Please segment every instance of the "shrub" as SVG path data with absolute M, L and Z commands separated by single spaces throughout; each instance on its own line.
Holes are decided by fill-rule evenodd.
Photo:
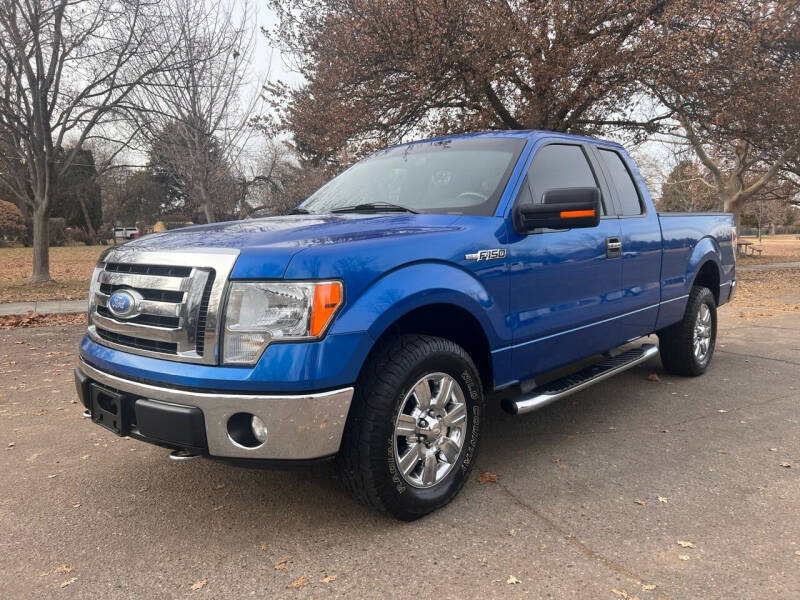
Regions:
M 25 235 L 26 230 L 23 216 L 18 207 L 10 202 L 0 200 L 0 240 L 9 243 L 15 243 L 20 242 Z

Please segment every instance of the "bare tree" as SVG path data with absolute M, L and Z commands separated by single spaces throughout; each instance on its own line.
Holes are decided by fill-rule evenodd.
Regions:
M 176 50 L 179 59 L 187 65 L 186 69 L 161 72 L 156 85 L 138 89 L 136 99 L 140 109 L 136 116 L 136 128 L 140 130 L 146 143 L 180 180 L 189 199 L 204 212 L 207 222 L 215 222 L 219 195 L 230 189 L 230 166 L 236 163 L 250 133 L 248 123 L 258 100 L 257 94 L 248 102 L 241 102 L 245 91 L 251 83 L 248 79 L 254 43 L 254 29 L 249 3 L 235 0 L 223 3 L 188 0 L 172 0 L 168 5 L 171 14 L 165 36 L 181 40 Z M 260 89 L 259 82 L 253 82 L 253 89 Z
M 726 211 L 740 212 L 747 201 L 757 198 L 778 180 L 786 181 L 792 171 L 797 172 L 800 155 L 800 112 L 797 108 L 797 99 L 800 94 L 800 13 L 797 9 L 797 0 L 731 0 L 727 2 L 712 0 L 680 0 L 664 12 L 655 32 L 664 42 L 662 50 L 649 61 L 642 78 L 644 84 L 672 114 L 676 126 L 670 133 L 690 148 L 708 172 L 716 195 Z
M 371 0 L 269 0 L 280 20 L 276 30 L 267 32 L 273 43 L 295 62 L 306 83 L 294 90 L 276 81 L 266 91 L 273 104 L 276 126 L 290 130 L 301 156 L 332 163 L 344 147 L 357 155 L 411 137 L 484 129 L 542 129 L 595 133 L 611 119 L 615 125 L 625 121 L 630 103 L 630 87 L 642 63 L 658 46 L 659 39 L 651 35 L 653 19 L 675 0 L 630 0 L 624 3 L 589 0 L 564 0 L 556 2 L 416 0 L 380 2 Z
M 34 247 L 31 283 L 50 281 L 48 220 L 55 190 L 85 142 L 91 138 L 107 136 L 122 112 L 129 109 L 131 91 L 150 82 L 155 74 L 167 68 L 172 59 L 171 46 L 177 40 L 159 35 L 164 19 L 158 4 L 139 0 L 1 0 L 0 12 L 0 141 L 2 145 L 0 182 L 19 203 L 28 207 L 33 218 Z M 71 149 L 58 156 L 68 144 Z

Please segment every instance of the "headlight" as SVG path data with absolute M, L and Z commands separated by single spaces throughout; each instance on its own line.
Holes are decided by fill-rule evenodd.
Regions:
M 96 293 L 99 289 L 100 285 L 99 280 L 99 276 L 103 269 L 103 266 L 97 266 L 93 271 L 89 289 L 88 308 L 88 316 L 89 324 L 91 324 L 91 317 L 96 301 Z
M 342 283 L 337 281 L 329 282 L 234 282 L 230 284 L 224 325 L 223 360 L 224 364 L 254 364 L 268 344 L 273 341 L 300 340 L 316 339 L 323 334 L 343 300 Z

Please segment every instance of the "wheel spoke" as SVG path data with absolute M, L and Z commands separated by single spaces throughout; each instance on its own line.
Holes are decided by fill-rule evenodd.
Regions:
M 395 432 L 398 437 L 407 437 L 416 435 L 416 430 L 417 422 L 415 418 L 409 415 L 403 414 L 401 413 L 398 417 Z
M 398 460 L 398 466 L 403 475 L 407 475 L 413 471 L 420 459 L 420 452 L 421 444 L 415 444 L 410 447 L 406 454 Z
M 422 475 L 422 484 L 429 485 L 435 483 L 438 464 L 435 452 L 430 451 L 425 454 L 424 459 L 424 463 Z
M 394 424 L 393 454 L 398 473 L 410 485 L 417 488 L 429 488 L 441 482 L 456 465 L 467 436 L 468 409 L 464 391 L 453 376 L 441 372 L 430 372 L 420 377 L 408 392 L 400 405 Z
M 439 444 L 439 448 L 443 456 L 449 464 L 454 464 L 460 452 L 460 446 L 451 438 L 443 438 L 442 442 Z
M 427 379 L 422 379 L 414 388 L 414 393 L 420 409 L 425 410 L 429 408 L 431 403 L 431 396 L 430 387 Z
M 467 413 L 466 412 L 466 408 L 464 404 L 457 404 L 453 409 L 444 416 L 441 422 L 446 427 L 457 427 L 466 420 Z
M 452 394 L 455 382 L 450 376 L 444 376 L 441 380 L 440 387 L 435 399 L 435 403 L 438 408 L 444 408 L 447 404 Z

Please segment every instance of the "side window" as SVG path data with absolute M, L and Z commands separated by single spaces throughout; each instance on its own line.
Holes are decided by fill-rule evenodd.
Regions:
M 544 192 L 553 189 L 564 188 L 599 187 L 581 146 L 562 144 L 551 144 L 540 149 L 535 155 L 527 176 L 533 203 L 541 203 Z M 605 214 L 605 208 L 602 213 Z
M 623 216 L 638 215 L 643 213 L 640 198 L 635 184 L 622 158 L 617 152 L 601 148 L 599 153 L 610 175 L 618 196 L 621 206 Z

